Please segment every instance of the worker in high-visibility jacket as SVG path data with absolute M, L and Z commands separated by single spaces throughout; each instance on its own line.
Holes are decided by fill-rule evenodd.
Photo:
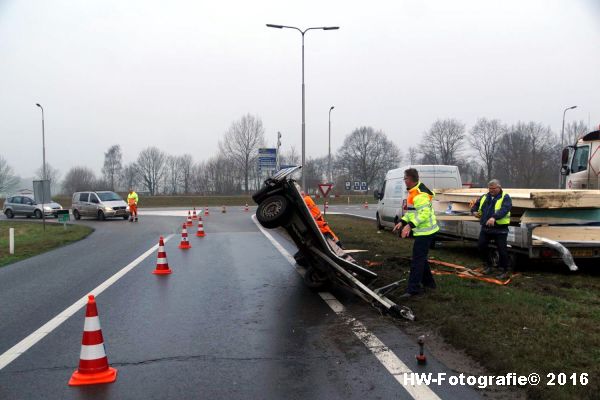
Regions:
M 327 223 L 324 218 L 319 208 L 312 199 L 311 197 L 303 192 L 302 195 L 305 202 L 312 216 L 316 222 L 319 229 L 323 234 L 326 238 L 330 238 L 340 247 L 342 247 L 341 243 L 339 239 L 332 230 Z
M 138 195 L 133 189 L 134 188 L 130 188 L 127 200 L 129 206 L 130 216 L 129 222 L 138 222 L 138 213 L 137 209 L 138 201 L 139 200 Z
M 480 219 L 481 228 L 478 245 L 480 255 L 487 266 L 483 274 L 491 274 L 493 271 L 491 259 L 489 252 L 489 245 L 492 240 L 495 243 L 499 257 L 499 266 L 502 271 L 497 277 L 499 279 L 504 279 L 508 278 L 508 263 L 507 238 L 509 230 L 510 218 L 510 211 L 512 207 L 512 201 L 508 193 L 503 191 L 500 183 L 497 179 L 493 179 L 488 184 L 488 192 L 480 197 L 473 205 L 470 212 L 475 216 Z
M 395 225 L 393 232 L 401 231 L 400 238 L 414 237 L 411 266 L 406 293 L 399 297 L 407 298 L 424 293 L 425 288 L 435 289 L 436 285 L 428 261 L 428 252 L 439 229 L 432 205 L 433 194 L 419 179 L 418 171 L 412 167 L 404 171 L 404 181 L 408 191 L 407 203 L 408 209 L 399 223 Z

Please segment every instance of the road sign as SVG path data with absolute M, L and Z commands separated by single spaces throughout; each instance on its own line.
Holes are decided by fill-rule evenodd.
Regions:
M 334 184 L 329 183 L 325 183 L 323 184 L 318 184 L 318 187 L 324 198 L 326 198 L 330 191 L 333 185 Z
M 354 181 L 354 191 L 359 191 L 360 189 L 360 182 L 358 181 Z
M 348 192 L 351 188 L 351 181 L 346 181 L 345 184 L 345 188 Z
M 268 170 L 276 170 L 277 158 L 277 149 L 273 148 L 259 148 L 258 155 L 258 165 L 259 171 Z
M 367 183 L 363 181 L 362 183 L 361 181 L 361 191 L 367 191 L 368 189 Z
M 34 199 L 37 203 L 42 204 L 51 202 L 50 180 L 37 180 L 33 181 Z
M 69 221 L 70 219 L 70 217 L 69 210 L 57 210 L 58 221 L 62 223 L 65 223 Z

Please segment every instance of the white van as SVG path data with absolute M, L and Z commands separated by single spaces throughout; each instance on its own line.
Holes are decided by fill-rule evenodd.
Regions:
M 406 201 L 407 195 L 407 190 L 403 179 L 405 170 L 409 168 L 415 168 L 419 173 L 420 182 L 424 183 L 429 189 L 462 188 L 462 183 L 458 167 L 447 165 L 409 165 L 388 171 L 381 191 L 375 191 L 375 197 L 378 201 L 376 217 L 378 230 L 387 227 L 392 227 L 399 221 L 407 207 Z

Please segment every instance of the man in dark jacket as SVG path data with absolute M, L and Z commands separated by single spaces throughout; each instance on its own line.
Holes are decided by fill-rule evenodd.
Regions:
M 492 274 L 492 265 L 489 253 L 489 242 L 494 241 L 498 250 L 499 258 L 499 266 L 502 270 L 501 274 L 496 277 L 499 279 L 504 279 L 508 278 L 508 263 L 507 242 L 510 220 L 510 211 L 512 207 L 512 201 L 509 195 L 502 190 L 500 182 L 495 178 L 488 183 L 488 193 L 481 196 L 471 209 L 471 213 L 475 216 L 480 219 L 481 229 L 478 245 L 480 254 L 487 266 L 484 272 L 486 274 Z

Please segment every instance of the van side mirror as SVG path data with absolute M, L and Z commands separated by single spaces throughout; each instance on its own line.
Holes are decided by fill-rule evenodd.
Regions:
M 562 166 L 560 170 L 561 175 L 565 176 L 569 174 L 570 172 L 570 168 L 567 166 Z
M 570 153 L 570 149 L 569 147 L 565 147 L 562 151 L 561 158 L 561 162 L 563 165 L 567 165 L 568 163 Z
M 380 198 L 380 194 L 378 190 L 376 188 L 373 193 L 374 194 L 374 198 L 375 200 L 379 200 Z

